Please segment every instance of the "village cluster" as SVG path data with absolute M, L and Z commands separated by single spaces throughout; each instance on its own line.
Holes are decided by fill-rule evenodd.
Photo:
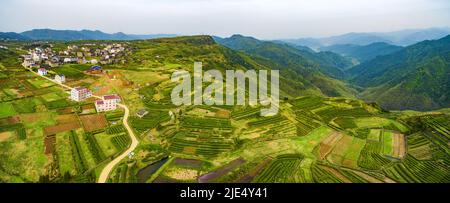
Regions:
M 84 44 L 80 47 L 75 45 L 69 45 L 66 50 L 60 51 L 57 53 L 53 50 L 51 45 L 44 48 L 42 47 L 35 47 L 34 49 L 30 49 L 27 55 L 22 55 L 23 61 L 22 65 L 25 67 L 34 68 L 48 68 L 57 67 L 63 64 L 99 64 L 104 65 L 116 63 L 120 63 L 124 62 L 122 56 L 126 55 L 130 51 L 129 47 L 125 44 L 116 43 L 110 44 L 103 44 L 98 45 L 94 44 Z
M 83 46 L 80 48 L 74 45 L 68 46 L 67 50 L 59 52 L 57 56 L 51 47 L 43 48 L 38 47 L 31 50 L 29 50 L 29 55 L 23 55 L 23 66 L 33 71 L 33 68 L 37 68 L 37 72 L 40 76 L 44 76 L 48 75 L 48 68 L 57 67 L 60 65 L 68 63 L 93 64 L 93 65 L 86 73 L 102 73 L 102 67 L 94 64 L 98 63 L 103 64 L 117 63 L 117 57 L 120 56 L 127 48 L 121 44 L 101 45 L 106 47 L 103 49 L 90 49 Z M 117 109 L 117 104 L 121 102 L 121 98 L 115 94 L 103 95 L 101 100 L 96 100 L 94 104 L 97 112 L 111 111 Z M 76 87 L 71 90 L 70 95 L 71 99 L 78 102 L 86 100 L 92 96 L 92 92 L 86 87 Z M 66 82 L 66 78 L 64 74 L 56 74 L 53 79 L 56 82 L 62 84 Z M 93 59 L 87 60 L 86 58 L 90 57 Z M 86 44 L 91 46 L 94 44 Z M 101 58 L 99 62 L 97 58 Z

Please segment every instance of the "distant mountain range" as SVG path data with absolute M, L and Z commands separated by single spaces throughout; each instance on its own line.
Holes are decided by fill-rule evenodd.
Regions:
M 102 32 L 97 30 L 96 31 L 88 30 L 74 31 L 76 30 L 63 30 L 41 29 L 32 29 L 34 30 L 26 31 L 21 33 L 7 32 L 0 32 L 0 39 L 9 40 L 57 40 L 62 41 L 85 40 L 128 40 L 149 39 L 165 37 L 173 37 L 177 35 L 171 34 L 151 34 L 145 35 L 127 34 L 120 32 L 111 34 Z
M 377 42 L 382 42 L 391 44 L 399 46 L 408 46 L 421 41 L 428 40 L 438 39 L 450 34 L 450 28 L 447 27 L 443 28 L 414 29 L 410 29 L 392 32 L 380 33 L 349 33 L 341 35 L 321 38 L 309 38 L 291 39 L 281 40 L 296 45 L 307 46 L 311 48 L 317 49 L 321 47 L 330 46 L 338 44 L 343 44 L 366 45 L 371 44 Z
M 382 42 L 376 42 L 368 45 L 365 45 L 343 44 L 339 44 L 320 48 L 320 51 L 329 51 L 337 53 L 343 56 L 353 58 L 358 60 L 358 62 L 364 62 L 372 59 L 378 56 L 387 55 L 400 50 L 404 47 L 389 44 Z

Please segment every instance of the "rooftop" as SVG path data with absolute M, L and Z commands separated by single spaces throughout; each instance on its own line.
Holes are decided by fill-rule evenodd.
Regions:
M 121 98 L 117 95 L 113 94 L 111 95 L 107 95 L 103 96 L 103 99 L 106 100 L 119 99 Z

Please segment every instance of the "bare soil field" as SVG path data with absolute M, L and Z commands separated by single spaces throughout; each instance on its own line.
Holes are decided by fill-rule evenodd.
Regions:
M 328 155 L 336 144 L 343 136 L 343 134 L 338 132 L 336 132 L 331 134 L 326 138 L 319 144 L 319 151 L 318 149 L 319 155 L 319 157 L 322 161 Z
M 76 115 L 72 114 L 65 114 L 63 115 L 58 115 L 56 119 L 56 120 L 58 124 L 62 124 L 69 123 L 78 122 L 78 119 Z
M 102 114 L 93 114 L 89 115 L 86 115 L 80 116 L 80 119 L 84 128 L 86 132 L 91 132 L 106 128 L 107 126 L 107 121 L 104 115 Z
M 231 113 L 229 112 L 231 111 L 224 110 L 220 109 L 222 110 L 217 110 L 219 111 L 215 112 L 215 116 L 219 118 L 230 118 Z
M 394 133 L 393 138 L 394 136 L 393 143 L 394 150 L 393 152 L 393 156 L 397 158 L 402 158 L 404 157 L 406 153 L 406 149 L 405 138 L 403 134 L 398 133 Z
M 0 132 L 0 142 L 2 142 L 10 138 L 11 137 L 15 136 L 15 131 L 8 131 L 4 132 Z
M 52 135 L 53 136 L 46 136 L 44 140 L 45 150 L 45 154 L 48 155 L 53 154 L 53 153 L 55 149 L 56 140 L 56 136 Z
M 340 165 L 342 162 L 344 158 L 346 152 L 350 145 L 351 145 L 353 137 L 349 136 L 343 136 L 336 144 L 332 151 L 327 157 L 328 160 L 332 163 L 334 163 Z
M 47 127 L 44 128 L 44 133 L 46 136 L 50 135 L 54 135 L 61 132 L 64 132 L 77 129 L 82 127 L 78 121 L 74 122 L 61 124 L 56 125 Z

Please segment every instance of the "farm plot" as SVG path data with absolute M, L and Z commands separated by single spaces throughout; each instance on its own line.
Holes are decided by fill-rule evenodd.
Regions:
M 39 99 L 33 98 L 23 98 L 25 99 L 16 100 L 13 102 L 14 108 L 18 113 L 32 113 L 36 112 L 36 106 L 40 104 L 41 102 L 40 103 Z
M 34 87 L 38 89 L 50 87 L 55 85 L 54 83 L 45 79 L 44 79 L 37 77 L 36 78 L 28 79 L 27 82 L 29 82 Z
M 55 135 L 55 134 L 69 131 L 81 128 L 81 126 L 78 121 L 73 122 L 65 123 L 55 125 L 53 126 L 49 126 L 44 128 L 44 134 L 47 135 Z
M 289 102 L 294 106 L 299 109 L 306 110 L 310 110 L 320 107 L 318 106 L 323 106 L 323 98 L 319 97 L 303 97 Z
M 233 110 L 231 114 L 231 117 L 236 120 L 239 120 L 248 118 L 258 116 L 260 112 L 260 108 L 255 107 L 255 108 L 248 106 L 244 106 L 246 107 L 242 107 L 239 109 Z
M 267 127 L 267 126 L 272 124 L 276 124 L 285 120 L 287 120 L 284 117 L 278 114 L 279 115 L 268 117 L 260 117 L 258 120 L 249 122 L 247 125 L 250 127 Z
M 209 118 L 204 118 L 188 117 L 184 117 L 182 121 L 182 127 L 186 128 L 203 129 L 215 129 L 232 130 L 232 128 L 231 123 L 229 119 Z
M 112 143 L 118 151 L 121 151 L 129 146 L 130 142 L 129 136 L 126 134 L 120 134 L 122 135 L 117 135 L 111 138 L 111 141 Z
M 365 169 L 374 170 L 379 170 L 385 165 L 389 164 L 391 161 L 380 154 L 382 150 L 382 144 L 378 141 L 374 141 L 368 140 L 365 145 L 362 151 L 361 152 L 358 162 L 358 166 Z
M 393 157 L 398 158 L 402 158 L 405 156 L 406 152 L 405 139 L 403 134 L 398 133 L 394 133 L 393 136 Z
M 241 158 L 238 158 L 236 159 L 216 170 L 203 175 L 198 178 L 198 182 L 200 183 L 204 183 L 213 182 L 217 179 L 224 175 L 225 175 L 236 168 L 245 163 L 245 160 Z
M 339 141 L 344 136 L 343 134 L 338 132 L 335 132 L 331 134 L 321 142 L 318 146 L 318 151 L 319 159 L 323 160 L 332 150 L 333 148 Z
M 154 182 L 184 182 L 193 183 L 197 182 L 197 178 L 200 172 L 197 170 L 190 168 L 185 168 L 173 166 L 172 166 L 168 168 L 167 168 L 156 178 Z
M 420 119 L 426 124 L 426 125 L 432 129 L 433 129 L 445 137 L 447 141 L 450 140 L 450 116 L 446 115 L 443 115 L 439 116 L 426 116 Z
M 318 114 L 322 120 L 327 123 L 334 119 L 334 118 L 341 117 L 362 117 L 371 116 L 372 114 L 365 109 L 363 108 L 351 108 L 353 109 L 334 107 L 333 105 L 333 107 L 316 112 L 317 116 Z M 360 127 L 362 126 L 357 126 Z
M 352 168 L 356 168 L 357 166 L 357 162 L 360 155 L 360 153 L 364 146 L 365 142 L 365 140 L 345 135 L 337 142 L 331 153 L 327 156 L 327 160 L 328 160 L 332 163 L 339 165 L 341 165 Z
M 380 140 L 381 130 L 379 129 L 371 129 L 367 138 L 370 141 L 379 142 Z
M 271 183 L 276 183 L 297 182 L 305 182 L 303 171 L 301 167 L 301 163 L 303 159 L 303 155 L 299 154 L 287 154 L 283 155 L 280 155 L 275 158 L 256 178 L 255 176 L 254 182 Z
M 88 115 L 84 115 L 80 116 L 80 119 L 85 130 L 85 132 L 92 132 L 104 130 L 107 126 L 107 121 L 104 115 L 105 114 L 92 114 Z
M 429 140 L 419 132 L 411 135 L 407 136 L 408 154 L 419 160 L 424 160 L 431 159 L 433 154 L 432 144 L 430 140 Z
M 433 160 L 427 161 L 420 161 L 416 159 L 411 156 L 406 156 L 403 161 L 392 166 L 384 170 L 387 176 L 398 182 L 419 183 L 417 182 L 430 183 L 446 183 L 450 182 L 450 172 L 447 165 L 441 162 Z
M 160 123 L 165 122 L 170 120 L 170 117 L 168 111 L 162 111 L 152 110 L 154 111 L 149 111 L 149 113 L 142 118 L 135 117 L 131 117 L 130 119 L 130 123 L 132 127 L 140 133 L 142 133 L 150 129 L 157 127 Z
M 56 149 L 55 149 L 57 157 L 58 165 L 59 170 L 60 174 L 68 174 L 75 175 L 77 174 L 72 154 L 71 148 L 70 137 L 72 133 L 71 131 L 67 132 L 61 133 L 56 134 Z
M 355 119 L 355 121 L 356 125 L 360 128 L 380 128 L 382 127 L 386 129 L 394 130 L 402 132 L 406 132 L 409 129 L 402 124 L 396 121 L 390 119 L 379 117 L 365 117 L 363 118 L 359 118 Z
M 334 119 L 334 122 L 339 125 L 342 129 L 346 129 L 357 128 L 357 127 L 354 121 L 353 122 L 353 118 L 345 117 L 341 117 Z
M 169 149 L 171 152 L 184 154 L 185 155 L 189 155 L 211 157 L 216 156 L 221 153 L 229 151 L 233 148 L 234 143 L 229 139 L 224 138 L 218 135 L 205 134 L 185 132 L 183 131 L 178 133 L 171 139 L 171 143 Z
M 313 115 L 308 115 L 308 112 L 304 111 L 296 110 L 295 113 L 297 124 L 296 122 L 297 128 L 297 135 L 300 136 L 304 136 L 308 134 L 313 130 L 321 126 L 322 124 L 318 121 L 316 121 L 313 117 Z
M 383 134 L 382 138 L 383 154 L 387 156 L 393 157 L 393 153 L 394 149 L 393 148 L 394 143 L 393 133 L 389 131 L 384 131 Z
M 315 163 L 316 164 L 312 164 L 311 169 L 312 176 L 315 183 L 342 183 L 345 182 L 335 175 L 336 172 L 334 171 L 331 172 L 329 168 L 325 166 L 319 165 Z
M 54 101 L 63 99 L 65 97 L 63 97 L 58 94 L 54 92 L 50 93 L 49 93 L 42 95 L 41 94 L 41 98 L 46 102 L 52 102 Z
M 13 103 L 6 102 L 2 102 L 4 103 L 0 103 L 0 118 L 3 118 L 15 115 L 17 114 L 12 104 Z

